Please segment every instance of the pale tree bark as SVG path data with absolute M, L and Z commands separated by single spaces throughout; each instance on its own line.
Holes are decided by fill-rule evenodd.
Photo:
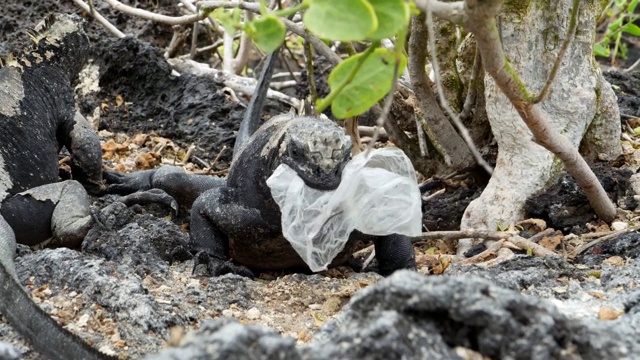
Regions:
M 596 145 L 595 151 L 613 157 L 620 153 L 619 137 L 620 133 L 619 116 L 611 88 L 603 78 L 593 55 L 595 21 L 602 11 L 603 2 L 595 0 L 561 0 L 550 2 L 528 1 L 508 2 L 507 11 L 502 12 L 501 34 L 496 25 L 496 16 L 504 4 L 501 0 L 466 0 L 465 2 L 447 3 L 428 1 L 416 1 L 423 11 L 430 4 L 435 14 L 462 24 L 475 35 L 487 75 L 485 79 L 486 110 L 499 150 L 496 166 L 492 177 L 483 194 L 469 205 L 463 217 L 461 228 L 482 228 L 495 229 L 499 224 L 506 225 L 522 220 L 524 202 L 529 196 L 545 187 L 563 171 L 563 164 L 585 191 L 595 212 L 606 222 L 615 217 L 615 208 L 583 158 L 579 155 L 577 148 L 590 126 L 590 136 L 586 140 L 587 145 Z M 573 3 L 579 3 L 579 20 L 576 32 L 561 62 L 549 95 L 539 104 L 534 103 L 535 96 L 543 89 L 562 44 L 568 33 Z M 468 248 L 469 242 L 459 247 L 459 254 Z

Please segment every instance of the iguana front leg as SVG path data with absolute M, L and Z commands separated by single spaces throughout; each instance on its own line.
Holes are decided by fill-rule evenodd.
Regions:
M 415 253 L 410 238 L 402 235 L 393 234 L 385 236 L 374 236 L 373 239 L 375 248 L 376 258 L 378 261 L 378 271 L 381 275 L 386 276 L 397 270 L 404 269 L 416 270 L 416 266 Z
M 58 136 L 59 140 L 67 149 L 71 155 L 71 168 L 73 179 L 79 181 L 91 194 L 100 195 L 106 190 L 106 185 L 102 178 L 102 153 L 99 138 L 87 120 L 78 112 L 75 112 L 73 118 L 63 122 Z
M 239 200 L 237 190 L 233 188 L 223 186 L 208 191 L 201 195 L 194 203 L 191 210 L 191 217 L 190 248 L 197 254 L 196 261 L 208 260 L 208 270 L 212 276 L 216 276 L 231 272 L 241 275 L 252 277 L 253 273 L 245 266 L 233 264 L 229 258 L 229 236 L 237 238 L 253 238 L 261 233 L 265 235 L 280 231 L 264 221 L 258 210 L 244 207 Z

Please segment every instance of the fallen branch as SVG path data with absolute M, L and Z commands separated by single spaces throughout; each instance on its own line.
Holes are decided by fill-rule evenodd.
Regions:
M 467 238 L 481 238 L 487 240 L 504 240 L 518 235 L 508 232 L 485 230 L 465 229 L 467 230 L 451 231 L 441 231 L 425 232 L 418 236 L 412 238 L 413 243 L 420 241 L 440 239 L 445 240 L 457 240 Z
M 235 92 L 239 92 L 248 95 L 252 95 L 257 84 L 257 80 L 236 75 L 223 71 L 211 68 L 207 65 L 188 59 L 168 59 L 169 64 L 177 71 L 181 73 L 190 73 L 199 76 L 204 76 L 222 82 L 226 86 Z M 300 100 L 277 91 L 269 89 L 267 93 L 267 98 L 287 104 L 297 109 L 300 105 Z
M 619 236 L 626 233 L 640 229 L 640 224 L 632 227 L 618 231 L 614 231 L 609 234 L 596 239 L 573 250 L 568 256 L 570 258 L 574 258 L 581 254 L 590 248 L 596 245 L 606 241 L 610 240 Z
M 73 0 L 73 2 L 83 10 L 93 17 L 96 21 L 102 25 L 110 32 L 119 38 L 124 38 L 126 35 L 118 29 L 99 13 L 95 9 L 94 7 L 90 6 L 81 0 Z

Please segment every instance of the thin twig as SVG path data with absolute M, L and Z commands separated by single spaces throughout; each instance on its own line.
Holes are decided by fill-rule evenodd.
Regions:
M 529 241 L 537 243 L 538 242 L 545 237 L 555 233 L 555 229 L 551 228 L 548 228 L 528 238 Z
M 480 238 L 488 240 L 498 240 L 510 238 L 515 235 L 514 233 L 477 229 L 465 229 L 467 230 L 451 231 L 436 231 L 423 233 L 416 237 L 412 237 L 411 239 L 413 243 L 421 241 L 439 239 L 451 241 L 468 238 Z
M 193 24 L 191 44 L 190 54 L 189 54 L 191 59 L 194 59 L 196 54 L 197 47 L 198 27 L 199 22 L 194 22 Z
M 426 7 L 426 25 L 428 28 L 428 35 L 431 58 L 436 86 L 441 105 L 447 113 L 472 153 L 477 163 L 483 167 L 487 173 L 491 175 L 493 173 L 493 169 L 484 159 L 475 145 L 468 131 L 457 115 L 450 106 L 444 94 L 439 72 L 439 63 L 437 57 L 435 38 L 435 27 L 432 20 L 432 12 L 431 7 Z
M 304 47 L 306 59 L 307 73 L 307 77 L 311 99 L 310 100 L 310 104 L 315 104 L 318 98 L 317 90 L 315 80 L 315 74 L 313 66 L 313 51 L 311 45 L 308 41 L 304 41 Z
M 553 65 L 551 71 L 543 88 L 539 95 L 533 100 L 533 104 L 541 103 L 548 94 L 559 69 L 562 61 L 571 41 L 575 35 L 577 27 L 579 12 L 580 0 L 573 0 L 573 7 L 571 13 L 569 28 L 561 48 Z
M 359 133 L 363 136 L 372 136 L 375 130 L 375 128 L 371 126 L 358 125 L 358 129 Z M 388 138 L 388 134 L 384 128 L 378 128 L 378 136 L 381 138 Z
M 85 11 L 94 18 L 103 26 L 110 32 L 119 38 L 123 38 L 127 36 L 118 29 L 99 13 L 83 1 L 81 0 L 73 0 L 73 2 L 83 10 Z
M 395 93 L 397 88 L 399 68 L 399 61 L 395 62 L 393 77 L 392 82 L 392 86 L 389 92 L 386 96 L 383 108 L 376 122 L 372 136 L 372 138 L 367 147 L 367 152 L 370 152 L 378 138 L 379 129 L 383 128 L 386 119 L 390 111 L 392 106 Z
M 240 74 L 247 64 L 252 47 L 252 42 L 251 37 L 247 35 L 245 31 L 241 32 L 240 42 L 237 53 L 233 61 L 234 74 Z M 249 11 L 245 10 L 245 21 L 251 21 L 254 15 Z
M 172 25 L 186 25 L 204 19 L 207 15 L 204 11 L 196 14 L 175 17 L 158 14 L 152 12 L 126 5 L 116 0 L 104 0 L 114 9 L 125 13 L 156 22 Z
M 605 241 L 609 240 L 626 233 L 640 229 L 640 224 L 632 227 L 618 231 L 614 232 L 594 240 L 577 248 L 570 253 L 569 257 L 573 258 L 577 256 L 594 246 Z
M 224 145 L 221 149 L 220 151 L 214 159 L 209 166 L 208 171 L 207 169 L 206 174 L 213 174 L 212 170 L 226 150 L 228 149 L 227 145 Z

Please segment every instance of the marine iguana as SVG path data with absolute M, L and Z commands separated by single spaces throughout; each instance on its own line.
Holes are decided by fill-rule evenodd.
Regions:
M 158 186 L 177 198 L 188 198 L 193 204 L 191 209 L 190 246 L 196 254 L 196 266 L 204 261 L 210 274 L 214 276 L 230 272 L 248 276 L 254 275 L 250 269 L 265 270 L 307 267 L 282 234 L 280 209 L 271 196 L 266 180 L 280 164 L 285 163 L 295 170 L 308 186 L 322 190 L 333 190 L 340 184 L 342 169 L 350 159 L 351 151 L 350 139 L 344 135 L 344 130 L 330 120 L 317 117 L 299 117 L 291 115 L 279 115 L 258 128 L 264 102 L 277 52 L 268 56 L 259 80 L 258 86 L 243 118 L 234 149 L 233 161 L 226 182 L 218 179 L 204 180 L 202 175 L 190 175 L 178 170 L 162 168 L 139 174 L 120 174 L 112 173 L 106 176 L 111 191 L 126 193 Z M 333 261 L 332 267 L 343 263 L 352 255 L 357 238 L 368 238 L 374 241 L 380 274 L 386 275 L 403 268 L 415 268 L 415 257 L 412 245 L 408 238 L 400 235 L 372 236 L 354 232 L 340 255 Z M 167 181 L 167 175 L 178 177 L 180 182 L 174 183 Z
M 97 135 L 85 119 L 75 109 L 71 84 L 87 60 L 89 48 L 89 40 L 82 27 L 82 20 L 75 16 L 55 14 L 48 17 L 29 33 L 34 47 L 24 50 L 19 56 L 9 57 L 0 71 L 0 312 L 18 332 L 30 342 L 38 352 L 51 359 L 116 359 L 99 352 L 65 329 L 37 306 L 20 284 L 16 276 L 13 259 L 16 252 L 16 242 L 28 245 L 78 246 L 93 224 L 87 191 L 98 195 L 106 189 L 102 176 L 101 146 Z M 124 199 L 125 204 L 154 201 L 171 205 L 172 199 L 163 192 L 141 193 Z M 58 154 L 63 146 L 71 153 L 71 169 L 73 180 L 59 181 Z

